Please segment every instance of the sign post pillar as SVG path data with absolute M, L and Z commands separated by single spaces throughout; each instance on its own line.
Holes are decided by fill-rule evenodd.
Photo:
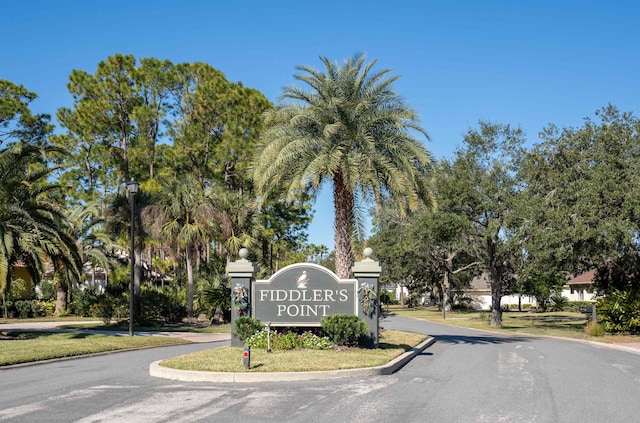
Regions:
M 251 312 L 252 306 L 250 302 L 251 298 L 251 287 L 258 271 L 257 266 L 247 259 L 249 251 L 243 248 L 239 252 L 240 259 L 234 262 L 230 262 L 226 268 L 226 274 L 230 277 L 231 287 L 231 346 L 243 346 L 243 341 L 236 338 L 235 320 L 239 317 L 246 316 L 251 318 Z
M 364 257 L 363 261 L 356 262 L 352 268 L 353 275 L 358 280 L 358 317 L 362 318 L 367 324 L 368 328 L 368 335 L 373 347 L 377 349 L 379 342 L 379 280 L 382 270 L 379 262 L 375 261 L 370 258 L 373 252 L 372 248 L 365 248 L 363 253 Z

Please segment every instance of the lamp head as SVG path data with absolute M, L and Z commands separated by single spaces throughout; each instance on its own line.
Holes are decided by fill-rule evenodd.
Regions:
M 132 194 L 134 194 L 138 191 L 139 185 L 139 184 L 136 180 L 132 178 L 131 181 L 127 182 L 127 191 Z

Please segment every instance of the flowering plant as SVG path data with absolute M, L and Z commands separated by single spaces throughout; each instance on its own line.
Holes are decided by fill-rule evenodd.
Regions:
M 268 348 L 268 337 L 270 337 L 271 347 L 274 350 L 289 350 L 298 348 L 302 349 L 323 350 L 333 349 L 333 345 L 327 337 L 321 337 L 307 330 L 301 334 L 289 331 L 279 332 L 273 329 L 263 328 L 261 331 L 256 333 L 246 341 L 253 348 Z
M 232 291 L 232 300 L 237 312 L 237 316 L 243 316 L 248 314 L 249 305 L 249 301 L 247 291 L 245 287 L 239 284 L 236 284 Z
M 363 282 L 360 286 L 358 292 L 360 296 L 360 305 L 365 315 L 370 318 L 376 313 L 377 299 L 377 295 L 373 288 L 367 283 Z

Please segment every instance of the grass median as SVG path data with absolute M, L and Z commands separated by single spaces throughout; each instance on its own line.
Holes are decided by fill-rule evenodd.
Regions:
M 427 336 L 413 333 L 389 330 L 382 330 L 378 349 L 372 349 L 352 348 L 321 351 L 300 349 L 283 351 L 275 351 L 268 353 L 262 349 L 251 349 L 251 372 L 287 372 L 320 371 L 373 367 L 385 364 L 426 340 Z M 177 369 L 218 372 L 243 372 L 243 349 L 238 347 L 222 347 L 175 357 L 162 361 L 161 366 Z
M 60 358 L 118 350 L 146 347 L 173 345 L 188 343 L 184 340 L 175 338 L 140 336 L 132 337 L 82 333 L 59 333 L 7 331 L 2 333 L 0 341 L 0 366 L 4 366 Z

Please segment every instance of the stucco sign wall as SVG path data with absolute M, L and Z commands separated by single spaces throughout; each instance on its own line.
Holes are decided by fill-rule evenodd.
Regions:
M 255 280 L 252 292 L 252 316 L 264 322 L 271 322 L 272 326 L 320 326 L 320 322 L 323 317 L 334 314 L 341 314 L 358 315 L 357 286 L 357 279 L 340 279 L 332 272 L 321 266 L 308 263 L 292 264 L 280 270 L 267 280 Z

